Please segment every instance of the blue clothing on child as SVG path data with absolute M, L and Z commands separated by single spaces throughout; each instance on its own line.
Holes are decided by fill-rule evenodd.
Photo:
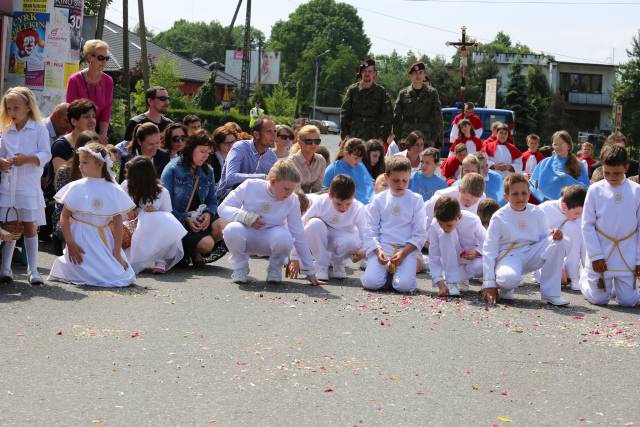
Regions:
M 563 187 L 578 184 L 587 188 L 590 183 L 587 170 L 581 163 L 581 175 L 576 179 L 567 172 L 566 167 L 567 157 L 562 157 L 554 155 L 541 161 L 536 167 L 530 179 L 530 186 L 531 192 L 536 199 L 541 202 L 549 200 L 557 200 L 561 197 L 560 193 Z
M 323 186 L 328 189 L 332 180 L 337 174 L 345 174 L 349 176 L 354 180 L 356 188 L 355 199 L 366 205 L 373 199 L 374 193 L 374 186 L 373 179 L 364 165 L 365 164 L 360 163 L 355 167 L 351 167 L 345 160 L 340 159 L 330 165 L 326 168 L 323 181 Z
M 445 180 L 435 174 L 428 177 L 423 174 L 422 171 L 415 171 L 412 176 L 410 181 L 409 188 L 414 193 L 420 194 L 425 202 L 429 200 L 435 192 L 441 189 L 448 188 Z

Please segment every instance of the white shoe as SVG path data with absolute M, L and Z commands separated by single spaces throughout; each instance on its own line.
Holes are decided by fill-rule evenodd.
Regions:
M 249 267 L 244 267 L 246 268 L 235 269 L 231 276 L 232 282 L 240 284 L 247 283 L 248 281 Z
M 460 291 L 458 287 L 457 283 L 447 283 L 446 285 L 448 289 L 449 296 L 452 297 L 456 297 L 460 296 Z
M 510 290 L 502 289 L 500 291 L 500 299 L 510 300 L 514 300 L 515 298 L 515 293 L 514 289 L 508 289 Z
M 2 270 L 4 271 L 0 272 L 0 283 L 9 283 L 13 282 L 13 274 L 11 270 Z
M 322 267 L 318 266 L 317 268 L 316 266 L 316 278 L 321 281 L 327 281 L 329 280 L 328 267 Z
M 468 291 L 469 289 L 469 281 L 467 280 L 464 281 L 459 283 L 458 286 L 459 290 L 462 291 Z
M 545 303 L 556 306 L 566 306 L 570 304 L 570 302 L 562 297 L 548 297 L 542 296 L 541 299 L 542 302 Z
M 266 281 L 270 283 L 278 283 L 282 282 L 282 267 L 277 266 L 275 267 L 269 265 L 267 275 Z
M 573 291 L 580 291 L 581 289 L 579 279 L 575 278 L 577 279 L 571 279 L 570 285 L 570 289 Z
M 418 272 L 422 272 L 426 271 L 428 265 L 428 261 L 426 256 L 421 254 L 419 254 L 417 259 L 418 261 Z
M 333 278 L 339 279 L 343 279 L 347 277 L 347 273 L 344 265 L 333 265 L 331 276 Z
M 31 273 L 31 271 L 28 275 L 28 280 L 31 285 L 40 285 L 44 284 L 44 281 L 41 276 L 38 272 L 35 272 Z

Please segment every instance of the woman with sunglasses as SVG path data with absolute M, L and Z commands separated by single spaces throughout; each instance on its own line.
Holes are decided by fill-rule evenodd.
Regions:
M 237 141 L 236 129 L 228 123 L 223 126 L 216 128 L 213 133 L 212 137 L 214 145 L 213 148 L 213 152 L 209 159 L 209 161 L 214 171 L 215 183 L 219 182 L 224 164 L 233 144 Z
M 175 158 L 181 153 L 185 146 L 187 135 L 187 128 L 183 124 L 175 122 L 169 125 L 165 130 L 163 134 L 163 147 L 169 154 L 171 159 Z
M 288 158 L 290 153 L 289 152 L 291 146 L 295 138 L 293 129 L 286 125 L 276 125 L 276 135 L 275 146 L 272 150 L 274 151 L 279 160 Z
M 66 96 L 66 101 L 70 103 L 75 100 L 85 98 L 93 101 L 96 106 L 96 116 L 97 122 L 96 131 L 99 135 L 101 144 L 105 144 L 109 141 L 107 135 L 111 114 L 113 98 L 113 81 L 111 77 L 104 72 L 106 65 L 110 58 L 108 44 L 101 40 L 89 40 L 85 42 L 83 49 L 83 54 L 88 67 L 80 71 L 75 73 L 69 78 Z
M 300 187 L 304 193 L 314 193 L 323 189 L 323 182 L 326 166 L 326 161 L 322 155 L 316 153 L 321 143 L 320 131 L 315 125 L 306 125 L 298 131 L 297 142 L 299 149 L 296 153 L 291 155 L 290 159 L 298 170 L 301 178 Z

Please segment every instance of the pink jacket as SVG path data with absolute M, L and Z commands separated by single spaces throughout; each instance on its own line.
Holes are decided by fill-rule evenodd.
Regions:
M 108 75 L 103 73 L 97 85 L 93 85 L 89 84 L 82 74 L 82 70 L 75 73 L 69 78 L 66 95 L 66 101 L 71 102 L 78 99 L 85 98 L 92 100 L 96 105 L 97 110 L 96 119 L 98 123 L 104 122 L 109 123 L 110 121 L 113 98 L 113 79 Z

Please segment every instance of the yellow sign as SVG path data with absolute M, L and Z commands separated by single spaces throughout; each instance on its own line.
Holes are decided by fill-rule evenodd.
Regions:
M 69 77 L 73 74 L 79 70 L 79 64 L 77 63 L 68 63 L 68 62 L 64 64 L 64 85 L 65 89 L 67 88 Z
M 22 12 L 47 12 L 47 6 L 48 0 L 24 0 L 23 5 Z

